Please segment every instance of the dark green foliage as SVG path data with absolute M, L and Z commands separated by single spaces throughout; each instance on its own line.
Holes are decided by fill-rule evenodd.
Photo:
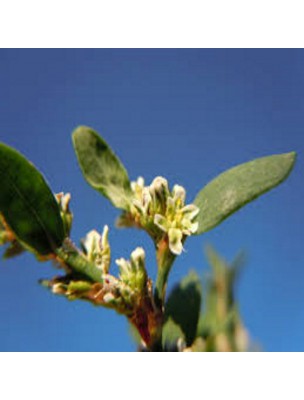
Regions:
M 165 351 L 178 351 L 180 347 L 184 347 L 185 343 L 185 335 L 181 328 L 179 324 L 173 321 L 173 320 L 170 316 L 166 321 L 163 326 L 162 335 L 162 349 Z
M 61 246 L 64 236 L 64 229 L 58 206 L 53 194 L 47 184 L 40 172 L 21 154 L 7 145 L 0 143 L 0 180 L 1 184 L 0 201 L 0 211 L 3 215 L 7 223 L 20 241 L 30 248 L 42 255 L 52 253 L 57 247 Z
M 187 346 L 190 346 L 195 338 L 201 305 L 201 292 L 202 292 L 200 280 L 196 273 L 193 271 L 178 284 L 172 291 L 167 301 L 165 308 L 165 321 L 171 319 L 175 324 L 179 326 L 185 337 Z

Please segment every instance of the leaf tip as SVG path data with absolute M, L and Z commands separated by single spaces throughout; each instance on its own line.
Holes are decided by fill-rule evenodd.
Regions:
M 72 140 L 74 145 L 75 143 L 75 141 L 81 136 L 86 135 L 89 130 L 93 130 L 89 127 L 84 125 L 78 125 L 72 132 Z
M 281 157 L 284 157 L 286 162 L 286 173 L 283 179 L 284 180 L 287 178 L 293 169 L 297 159 L 297 155 L 296 151 L 292 151 L 287 153 L 281 154 Z
M 295 151 L 291 151 L 291 152 L 284 154 L 286 155 L 286 159 L 287 157 L 290 161 L 293 167 L 297 159 L 297 152 Z

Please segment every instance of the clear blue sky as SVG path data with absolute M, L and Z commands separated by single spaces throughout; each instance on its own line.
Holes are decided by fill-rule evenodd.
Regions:
M 20 150 L 43 172 L 55 192 L 68 191 L 72 193 L 72 207 L 75 217 L 72 238 L 77 241 L 93 228 L 102 229 L 104 224 L 109 224 L 113 258 L 126 257 L 139 244 L 148 250 L 148 267 L 151 275 L 156 274 L 151 242 L 139 231 L 114 229 L 114 221 L 118 213 L 108 202 L 86 184 L 77 165 L 71 143 L 71 132 L 78 124 L 90 125 L 100 132 L 115 150 L 127 168 L 132 179 L 142 174 L 149 182 L 157 175 L 166 176 L 171 184 L 180 183 L 187 188 L 189 201 L 211 179 L 227 168 L 260 156 L 294 150 L 298 152 L 298 162 L 291 176 L 283 185 L 249 205 L 211 232 L 186 242 L 187 251 L 177 261 L 170 279 L 170 286 L 194 267 L 201 275 L 208 270 L 202 249 L 204 244 L 211 243 L 230 261 L 240 248 L 247 251 L 248 261 L 237 290 L 243 318 L 253 338 L 267 351 L 304 350 L 304 289 L 303 214 L 304 79 L 304 50 L 0 50 L 0 140 Z M 30 254 L 0 264 L 0 350 L 41 351 L 105 351 L 114 350 L 129 351 L 135 348 L 128 333 L 125 319 L 111 311 L 80 302 L 70 302 L 49 292 L 37 284 L 37 279 L 57 274 L 50 265 L 38 263 Z

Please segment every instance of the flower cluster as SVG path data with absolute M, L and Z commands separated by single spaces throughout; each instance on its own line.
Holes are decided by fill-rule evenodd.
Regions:
M 108 239 L 108 235 L 109 229 L 107 225 L 105 225 L 103 231 L 102 236 L 95 230 L 90 231 L 82 241 L 82 246 L 85 253 L 87 259 L 91 262 L 95 264 L 102 272 L 102 274 L 108 274 L 110 266 L 111 258 L 111 251 Z
M 111 258 L 111 250 L 108 238 L 109 229 L 106 224 L 101 235 L 95 230 L 90 231 L 81 242 L 83 253 L 79 252 L 74 246 L 71 241 L 66 241 L 64 245 L 69 246 L 69 250 L 72 255 L 80 258 L 81 262 L 87 261 L 100 271 L 100 282 L 94 282 L 85 279 L 85 275 L 81 276 L 75 275 L 71 272 L 65 276 L 56 277 L 51 280 L 43 280 L 42 284 L 52 289 L 53 293 L 64 295 L 71 300 L 79 298 L 89 300 L 94 304 L 116 309 L 120 313 L 131 315 L 135 312 L 140 302 L 147 296 L 148 284 L 148 279 L 145 264 L 145 254 L 144 249 L 138 247 L 131 253 L 130 260 L 122 258 L 115 261 L 119 268 L 119 276 L 115 277 L 109 273 Z
M 147 275 L 145 267 L 145 252 L 143 248 L 137 247 L 131 254 L 130 261 L 126 260 L 123 258 L 116 260 L 116 264 L 119 266 L 120 274 L 120 280 L 129 287 L 133 290 L 136 291 L 142 292 L 146 284 L 147 279 Z
M 162 177 L 156 177 L 153 181 L 150 186 L 146 186 L 143 178 L 139 177 L 136 182 L 132 182 L 131 186 L 133 194 L 133 199 L 130 207 L 130 211 L 123 214 L 118 221 L 118 226 L 136 226 L 145 229 L 152 237 L 157 242 L 166 235 L 168 239 L 170 251 L 176 255 L 182 254 L 184 238 L 191 235 L 197 231 L 198 227 L 198 223 L 194 221 L 199 212 L 198 207 L 193 204 L 185 205 L 186 193 L 185 189 L 179 185 L 174 185 L 172 191 L 169 190 L 168 183 L 166 179 Z

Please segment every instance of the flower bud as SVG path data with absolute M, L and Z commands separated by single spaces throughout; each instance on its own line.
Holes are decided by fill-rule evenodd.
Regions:
M 166 201 L 169 194 L 168 181 L 164 178 L 159 176 L 154 179 L 151 184 L 149 188 L 154 204 L 154 209 L 158 211 L 165 210 L 166 206 Z
M 143 177 L 138 177 L 136 181 L 132 181 L 131 183 L 131 187 L 132 191 L 136 194 L 141 191 L 144 187 L 144 184 L 145 182 Z
M 128 261 L 123 258 L 119 258 L 121 259 L 118 259 L 114 262 L 118 265 L 120 272 L 120 277 L 123 281 L 124 280 L 128 279 L 131 274 L 130 267 L 130 265 Z
M 95 230 L 90 231 L 86 236 L 84 240 L 82 240 L 82 244 L 86 254 L 88 260 L 94 263 L 101 270 L 103 274 L 107 274 L 109 270 L 110 264 L 110 259 L 111 253 L 110 246 L 108 240 L 108 235 L 109 229 L 107 225 L 105 225 L 103 231 L 102 236 Z
M 147 214 L 149 209 L 150 203 L 151 205 L 152 198 L 150 194 L 149 189 L 145 187 L 143 190 L 142 190 L 140 199 L 138 198 L 133 199 L 132 204 L 132 205 L 139 214 L 143 217 L 145 217 Z
M 145 271 L 145 253 L 143 248 L 139 247 L 138 246 L 131 254 L 131 264 L 133 268 L 133 270 L 138 271 Z
M 61 192 L 57 194 L 55 194 L 55 197 L 59 206 L 61 216 L 65 230 L 66 236 L 69 236 L 71 229 L 73 219 L 73 215 L 69 207 L 71 197 L 70 193 L 63 194 L 65 193 Z
M 109 292 L 110 293 L 106 293 L 103 297 L 103 299 L 104 303 L 109 304 L 114 302 L 115 300 L 115 298 L 113 294 Z
M 109 229 L 107 225 L 105 225 L 103 231 L 101 241 L 102 250 L 101 251 L 101 260 L 102 260 L 101 264 L 101 268 L 103 272 L 103 274 L 107 274 L 109 272 L 111 259 L 111 251 L 109 242 L 108 237 Z
M 147 277 L 145 267 L 145 251 L 141 248 L 136 248 L 131 254 L 130 261 L 128 261 L 123 258 L 116 260 L 116 264 L 119 266 L 120 272 L 120 277 L 121 281 L 127 285 L 133 290 L 138 292 L 142 291 L 146 283 Z
M 182 205 L 184 204 L 186 196 L 186 192 L 184 188 L 182 186 L 175 184 L 177 185 L 174 185 L 172 192 L 173 197 L 176 202 L 178 201 L 182 203 Z
M 66 292 L 66 285 L 65 285 L 61 283 L 56 283 L 52 285 L 52 293 L 57 294 L 65 294 Z

